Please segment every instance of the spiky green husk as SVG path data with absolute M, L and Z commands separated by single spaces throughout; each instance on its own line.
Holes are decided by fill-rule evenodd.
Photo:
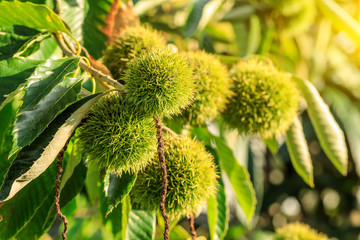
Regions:
M 193 102 L 185 109 L 182 115 L 186 121 L 195 126 L 200 126 L 204 125 L 206 120 L 214 120 L 220 111 L 224 110 L 227 98 L 231 93 L 230 86 L 231 88 L 231 81 L 227 69 L 215 56 L 202 51 L 196 52 L 189 52 L 186 54 L 194 74 L 194 79 L 197 92 Z
M 126 97 L 126 101 L 133 106 L 135 110 L 139 111 L 152 116 L 169 116 L 180 112 L 182 108 L 188 105 L 193 96 L 194 90 L 194 82 L 192 78 L 192 73 L 186 58 L 183 54 L 176 53 L 167 48 L 163 48 L 152 52 L 148 52 L 130 62 L 125 72 L 124 79 L 126 81 L 125 88 L 127 92 Z
M 291 223 L 286 225 L 281 228 L 276 229 L 276 233 L 274 239 L 277 240 L 329 240 L 329 239 L 325 234 L 317 232 L 317 231 L 313 229 L 308 225 L 302 223 L 296 222 L 295 223 Z
M 283 23 L 284 31 L 292 35 L 301 33 L 309 27 L 315 16 L 316 11 L 315 8 L 315 2 L 312 0 L 301 1 L 295 0 L 265 0 L 266 3 L 272 8 L 274 12 L 282 18 Z
M 241 133 L 245 133 L 249 134 L 258 133 L 265 138 L 284 133 L 289 127 L 297 113 L 299 98 L 299 93 L 294 82 L 291 79 L 289 75 L 276 69 L 270 60 L 265 58 L 253 56 L 250 59 L 241 61 L 232 67 L 231 75 L 234 81 L 232 91 L 236 94 L 231 97 L 223 115 L 224 120 L 230 127 L 238 129 Z
M 148 27 L 138 26 L 134 27 L 129 27 L 125 29 L 120 36 L 116 39 L 114 43 L 105 50 L 104 55 L 103 61 L 110 71 L 115 79 L 120 79 L 122 75 L 121 73 L 125 70 L 128 62 L 144 53 L 153 49 L 159 49 L 165 47 L 165 41 L 159 32 L 155 31 Z
M 100 99 L 98 103 L 94 105 L 88 113 L 86 122 L 79 128 L 79 143 L 83 152 L 87 155 L 89 162 L 101 170 L 105 169 L 115 173 L 121 174 L 122 171 L 135 173 L 144 168 L 149 163 L 156 153 L 156 132 L 153 119 L 140 116 L 125 104 L 120 93 L 112 93 Z
M 216 193 L 217 173 L 214 164 L 212 155 L 207 152 L 201 143 L 184 136 L 172 136 L 164 135 L 165 149 L 164 151 L 166 160 L 168 185 L 166 199 L 166 208 L 167 212 L 172 219 L 178 218 L 185 215 L 190 215 L 196 213 L 201 207 L 205 205 L 209 197 Z M 132 202 L 136 204 L 143 210 L 156 211 L 160 211 L 159 206 L 162 184 L 161 169 L 158 158 L 154 158 L 152 163 L 147 166 L 143 171 L 138 174 L 137 179 L 131 191 L 131 196 Z

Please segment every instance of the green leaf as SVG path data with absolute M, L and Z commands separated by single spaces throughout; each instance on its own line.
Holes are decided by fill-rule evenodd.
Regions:
M 33 74 L 28 80 L 24 88 L 25 92 L 24 99 L 15 123 L 14 136 L 14 144 L 12 152 L 13 153 L 32 142 L 47 126 L 64 108 L 76 100 L 81 88 L 81 78 L 75 78 L 65 77 L 68 73 L 75 70 L 78 66 L 79 58 L 67 58 L 69 59 L 53 60 L 48 60 L 43 64 L 38 66 Z
M 323 100 L 316 89 L 309 81 L 294 77 L 300 87 L 305 98 L 308 106 L 307 111 L 309 115 L 311 121 L 313 125 L 321 146 L 327 156 L 333 164 L 338 170 L 341 174 L 346 175 L 347 173 L 348 159 L 348 155 L 344 135 L 342 131 L 333 117 L 328 107 Z
M 256 195 L 257 202 L 255 212 L 252 223 L 252 226 L 256 226 L 259 219 L 261 213 L 263 200 L 264 196 L 264 190 L 265 178 L 267 173 L 264 170 L 266 162 L 266 149 L 262 141 L 258 138 L 255 137 L 250 139 L 248 146 L 248 157 L 247 161 L 248 161 L 247 167 L 250 174 L 250 179 L 253 184 Z
M 243 5 L 235 8 L 233 8 L 228 12 L 225 15 L 222 19 L 222 21 L 224 21 L 235 22 L 240 21 L 240 22 L 250 18 L 255 12 L 255 7 L 251 5 Z
M 292 164 L 294 168 L 299 175 L 310 187 L 314 187 L 313 171 L 313 167 L 311 159 L 306 140 L 304 135 L 302 126 L 300 121 L 297 116 L 294 121 L 286 133 L 286 143 Z
M 129 193 L 135 182 L 137 176 L 136 174 L 124 173 L 120 176 L 116 174 L 107 173 L 105 176 L 104 181 L 104 188 L 105 194 L 108 200 L 108 205 L 109 203 L 107 210 L 106 215 L 112 212 L 113 208 L 123 201 L 123 200 Z
M 43 229 L 43 224 L 48 212 L 52 205 L 55 199 L 55 191 L 53 188 L 48 195 L 38 208 L 35 213 L 31 218 L 21 229 L 16 235 L 16 239 L 36 240 L 46 232 L 51 225 L 49 224 L 44 228 Z M 55 220 L 56 215 L 53 215 L 51 221 L 48 222 L 51 223 Z
M 238 56 L 240 56 L 242 57 L 246 55 L 247 49 L 247 41 L 243 40 L 249 38 L 248 33 L 247 24 L 244 22 L 236 22 L 232 24 L 235 34 L 236 38 L 236 42 L 238 50 Z
M 133 240 L 145 240 L 154 239 L 155 235 L 156 217 L 155 213 L 150 213 L 140 210 L 136 210 L 132 209 L 129 213 L 128 220 L 128 222 L 126 230 L 126 239 Z
M 317 5 L 318 3 L 319 8 L 327 18 L 329 18 L 334 26 L 340 31 L 345 31 L 352 40 L 356 43 L 359 48 L 360 46 L 360 23 L 356 20 L 345 10 L 334 1 L 332 0 L 317 0 Z
M 358 148 L 360 145 L 360 130 L 359 126 L 360 120 L 360 112 L 359 107 L 357 103 L 353 103 L 346 95 L 336 90 L 332 89 L 326 92 L 327 96 L 331 97 L 332 102 L 332 106 L 337 116 L 343 124 L 347 139 L 349 143 L 349 147 L 351 154 L 353 160 L 354 160 L 356 172 L 359 177 L 360 175 L 360 152 Z
M 210 236 L 210 240 L 219 240 L 223 239 L 226 235 L 228 227 L 229 216 L 229 212 L 227 203 L 224 184 L 221 177 L 218 180 L 218 185 L 217 187 L 218 191 L 216 196 L 211 196 L 208 201 L 207 208 L 207 216 L 209 228 Z M 221 172 L 221 169 L 217 157 L 216 152 L 210 151 L 214 155 L 218 171 Z
M 129 221 L 129 216 L 131 209 L 131 204 L 130 197 L 128 196 L 126 196 L 123 201 L 122 206 L 122 230 L 123 228 L 122 235 L 122 239 L 127 239 L 127 229 Z
M 11 101 L 4 106 L 0 111 L 0 140 L 1 138 L 0 145 L 0 184 L 2 183 L 10 166 L 13 159 L 9 159 L 9 155 L 12 147 L 13 140 L 12 131 L 13 131 L 16 114 L 21 104 L 20 100 L 22 96 L 21 92 Z
M 174 240 L 180 240 L 189 239 L 192 237 L 191 236 L 182 226 L 178 225 L 177 226 L 178 220 L 174 220 L 173 223 L 171 220 L 170 224 L 170 228 L 169 239 Z M 157 224 L 156 229 L 157 227 L 156 233 L 162 233 L 160 234 L 156 234 L 155 236 L 155 240 L 162 240 L 164 239 L 163 235 L 164 231 L 164 221 L 161 215 L 159 213 L 157 216 Z
M 62 57 L 64 55 L 63 54 L 55 39 L 56 38 L 47 38 L 40 43 L 40 49 L 28 57 L 30 59 L 38 60 L 42 60 L 44 61 L 51 58 L 52 59 L 58 59 Z
M 255 191 L 252 184 L 250 180 L 250 176 L 246 168 L 240 165 L 237 160 L 234 156 L 230 148 L 225 144 L 224 140 L 218 137 L 214 137 L 217 149 L 217 153 L 221 161 L 221 166 L 227 174 L 231 183 L 238 201 L 246 217 L 247 222 L 250 223 L 254 214 L 256 206 L 256 198 Z
M 102 95 L 98 94 L 87 97 L 71 105 L 55 119 L 41 135 L 31 144 L 23 148 L 17 155 L 11 166 L 3 184 L 0 190 L 0 201 L 6 201 L 10 199 L 18 192 L 47 169 L 54 160 L 84 116 L 90 108 Z
M 78 66 L 79 58 L 73 57 L 56 60 L 52 60 L 50 59 L 40 65 L 38 65 L 34 72 L 28 80 L 28 84 L 24 87 L 26 92 L 24 98 L 24 102 L 19 112 L 24 112 L 29 110 L 35 108 L 42 99 L 49 94 L 56 85 L 60 83 L 67 74 L 76 70 Z
M 0 27 L 4 27 L 16 25 L 20 25 L 39 30 L 46 30 L 51 32 L 55 32 L 59 31 L 70 34 L 69 30 L 66 27 L 62 21 L 51 9 L 44 5 L 40 5 L 27 2 L 23 2 L 13 1 L 12 2 L 6 1 L 2 1 L 0 4 Z
M 88 51 L 90 55 L 97 59 L 102 57 L 102 52 L 106 47 L 107 36 L 101 30 L 106 24 L 106 18 L 110 11 L 111 7 L 113 3 L 113 0 L 105 0 L 101 1 L 95 0 L 88 0 L 89 8 L 88 12 L 85 18 L 83 26 L 83 45 Z
M 107 213 L 109 205 L 107 197 L 105 196 L 104 185 L 103 180 L 101 183 L 101 187 L 99 188 L 100 192 L 100 207 L 101 215 L 103 222 L 103 224 L 108 231 L 112 233 L 114 237 L 114 239 L 119 239 L 121 238 L 122 230 L 122 209 L 123 207 L 121 203 L 118 204 L 117 207 L 112 210 L 112 212 L 108 213 Z
M 272 154 L 276 154 L 278 150 L 278 143 L 276 138 L 274 136 L 273 138 L 263 139 L 263 140 L 265 143 L 267 147 L 268 147 Z
M 39 33 L 39 32 L 33 29 L 22 26 L 10 26 L 6 27 L 0 28 L 0 60 L 2 60 L 10 58 L 30 40 Z
M 62 1 L 62 9 L 63 11 L 62 20 L 68 24 L 68 26 L 71 26 L 71 30 L 73 34 L 74 37 L 80 42 L 82 42 L 83 38 L 83 29 L 82 29 L 86 13 L 85 5 L 85 1 L 73 0 L 64 0 L 66 1 Z
M 3 218 L 0 225 L 1 239 L 10 239 L 16 235 L 35 215 L 38 210 L 43 211 L 42 206 L 46 201 L 49 195 L 53 194 L 54 190 L 56 175 L 56 167 L 54 162 L 50 167 L 37 178 L 26 186 L 14 197 L 8 201 L 7 200 L 0 209 L 0 214 Z
M 193 7 L 190 12 L 189 14 L 186 22 L 184 32 L 185 30 L 185 37 L 189 37 L 193 35 L 193 34 L 197 29 L 203 15 L 203 11 L 206 4 L 210 2 L 212 0 L 196 0 L 194 3 Z
M 44 234 L 51 225 L 54 220 L 56 216 L 56 213 L 54 205 L 55 193 L 55 188 L 53 188 L 47 198 L 42 204 L 31 219 L 21 230 L 16 237 L 19 239 L 32 239 L 36 240 L 40 236 Z M 70 161 L 74 160 L 70 157 L 67 161 L 66 168 L 61 180 L 61 183 L 65 185 L 61 190 L 60 205 L 62 209 L 78 194 L 82 187 L 86 176 L 87 168 L 84 160 L 80 162 L 74 167 Z M 68 179 L 64 178 L 66 173 L 71 175 Z M 81 154 L 79 158 L 81 159 Z
M 247 51 L 246 55 L 252 54 L 256 53 L 259 48 L 261 40 L 261 25 L 259 17 L 256 15 L 252 15 L 250 19 L 250 26 L 248 38 Z
M 81 158 L 81 154 L 80 157 L 81 161 L 74 167 L 71 163 L 71 158 L 69 159 L 63 176 L 61 180 L 62 187 L 61 188 L 60 201 L 59 203 L 61 208 L 64 208 L 81 190 L 84 184 L 88 168 L 86 163 L 85 158 Z M 54 202 L 54 198 L 53 198 L 45 216 L 42 214 L 42 229 L 46 229 L 46 226 L 51 225 L 52 221 L 55 217 L 56 213 Z M 70 177 L 67 179 L 65 179 L 65 173 L 69 173 Z M 55 188 L 54 191 L 55 193 Z
M 31 60 L 21 57 L 12 58 L 0 61 L 0 70 L 1 68 L 0 75 L 0 110 L 2 107 L 2 105 L 9 94 L 16 90 L 20 84 L 25 83 L 26 81 L 35 70 L 35 67 L 43 61 Z M 8 101 L 11 101 L 10 97 Z

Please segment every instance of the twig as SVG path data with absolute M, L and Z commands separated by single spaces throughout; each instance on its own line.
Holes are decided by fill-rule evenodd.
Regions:
M 163 131 L 167 132 L 169 134 L 174 136 L 179 135 L 171 129 L 167 127 L 164 125 L 162 127 Z
M 115 87 L 116 88 L 123 89 L 124 86 L 109 76 L 97 70 L 90 66 L 89 68 L 88 64 L 85 61 L 81 59 L 79 63 L 80 68 L 88 72 L 94 77 L 106 83 L 111 86 Z M 65 44 L 63 36 L 59 33 L 58 34 L 54 34 L 56 40 L 61 49 L 65 55 L 70 57 L 74 57 L 76 56 Z
M 192 240 L 196 240 L 197 236 L 194 223 L 194 217 L 192 214 L 189 218 L 189 222 L 192 238 Z
M 66 216 L 62 214 L 60 207 L 60 197 L 61 187 L 60 189 L 61 181 L 61 176 L 63 172 L 62 164 L 64 156 L 64 154 L 68 146 L 68 144 L 72 136 L 74 135 L 75 131 L 74 132 L 71 137 L 70 135 L 68 140 L 65 144 L 61 151 L 59 152 L 58 156 L 58 160 L 56 165 L 57 169 L 56 183 L 55 192 L 55 205 L 56 211 L 59 216 L 62 220 L 64 224 L 64 230 L 62 234 L 62 236 L 63 240 L 67 240 L 66 233 L 67 235 L 68 223 Z
M 158 115 L 155 120 L 155 124 L 157 129 L 158 149 L 158 154 L 161 167 L 162 171 L 162 187 L 160 199 L 160 210 L 165 222 L 164 239 L 164 240 L 168 240 L 169 238 L 169 228 L 170 230 L 169 223 L 169 218 L 166 212 L 166 206 L 165 208 L 167 189 L 168 182 L 167 177 L 167 173 L 166 162 L 164 152 L 164 144 L 162 128 L 163 128 L 160 117 Z

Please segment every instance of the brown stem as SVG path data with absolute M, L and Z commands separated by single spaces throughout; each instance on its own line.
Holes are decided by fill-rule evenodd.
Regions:
M 88 72 L 94 77 L 104 82 L 109 85 L 119 89 L 123 89 L 124 86 L 109 76 L 96 69 L 91 66 L 89 67 L 87 63 L 82 59 L 81 59 L 79 63 L 80 68 Z M 73 52 L 67 47 L 63 37 L 62 34 L 58 33 L 57 34 L 53 34 L 59 46 L 65 55 L 70 57 L 74 57 L 76 56 L 74 52 Z
M 164 152 L 164 144 L 162 128 L 163 128 L 160 117 L 158 115 L 155 120 L 155 124 L 157 129 L 158 149 L 157 148 L 160 163 L 162 171 L 162 187 L 160 199 L 160 210 L 165 222 L 164 239 L 164 240 L 168 240 L 169 238 L 169 228 L 170 230 L 169 223 L 169 218 L 166 212 L 166 206 L 165 208 L 167 189 L 168 182 L 167 177 L 167 173 L 166 162 Z
M 55 192 L 55 205 L 56 211 L 59 216 L 62 220 L 64 224 L 64 230 L 62 234 L 62 236 L 63 240 L 67 240 L 66 233 L 67 235 L 68 223 L 68 222 L 65 215 L 62 214 L 60 207 L 60 197 L 61 187 L 60 189 L 61 181 L 61 176 L 63 172 L 62 164 L 64 156 L 64 154 L 68 146 L 68 144 L 75 131 L 74 132 L 71 137 L 70 135 L 68 140 L 65 144 L 61 151 L 59 152 L 58 156 L 58 160 L 56 165 L 57 169 L 56 183 Z
M 197 236 L 194 223 L 194 216 L 191 215 L 189 218 L 189 222 L 192 238 L 192 240 L 196 240 Z

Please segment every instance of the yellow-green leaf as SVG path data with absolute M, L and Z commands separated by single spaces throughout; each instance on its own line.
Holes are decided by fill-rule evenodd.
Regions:
M 68 30 L 63 22 L 58 15 L 54 13 L 51 9 L 44 5 L 41 5 L 28 2 L 11 1 L 2 1 L 0 4 L 0 27 L 3 27 L 16 25 L 20 25 L 39 30 L 46 30 L 51 32 L 55 32 L 60 31 L 65 33 L 70 34 L 69 30 Z
M 313 167 L 311 159 L 306 140 L 304 135 L 302 126 L 300 120 L 296 117 L 294 121 L 286 133 L 286 143 L 292 164 L 294 168 L 298 174 L 309 186 L 314 187 L 313 171 Z
M 331 113 L 328 107 L 325 103 L 316 89 L 309 81 L 295 77 L 293 78 L 298 84 L 307 102 L 308 107 L 307 110 L 311 121 L 313 125 L 317 136 L 321 146 L 327 156 L 333 164 L 338 170 L 341 174 L 345 175 L 347 174 L 348 158 L 348 154 L 346 145 L 344 135 Z

